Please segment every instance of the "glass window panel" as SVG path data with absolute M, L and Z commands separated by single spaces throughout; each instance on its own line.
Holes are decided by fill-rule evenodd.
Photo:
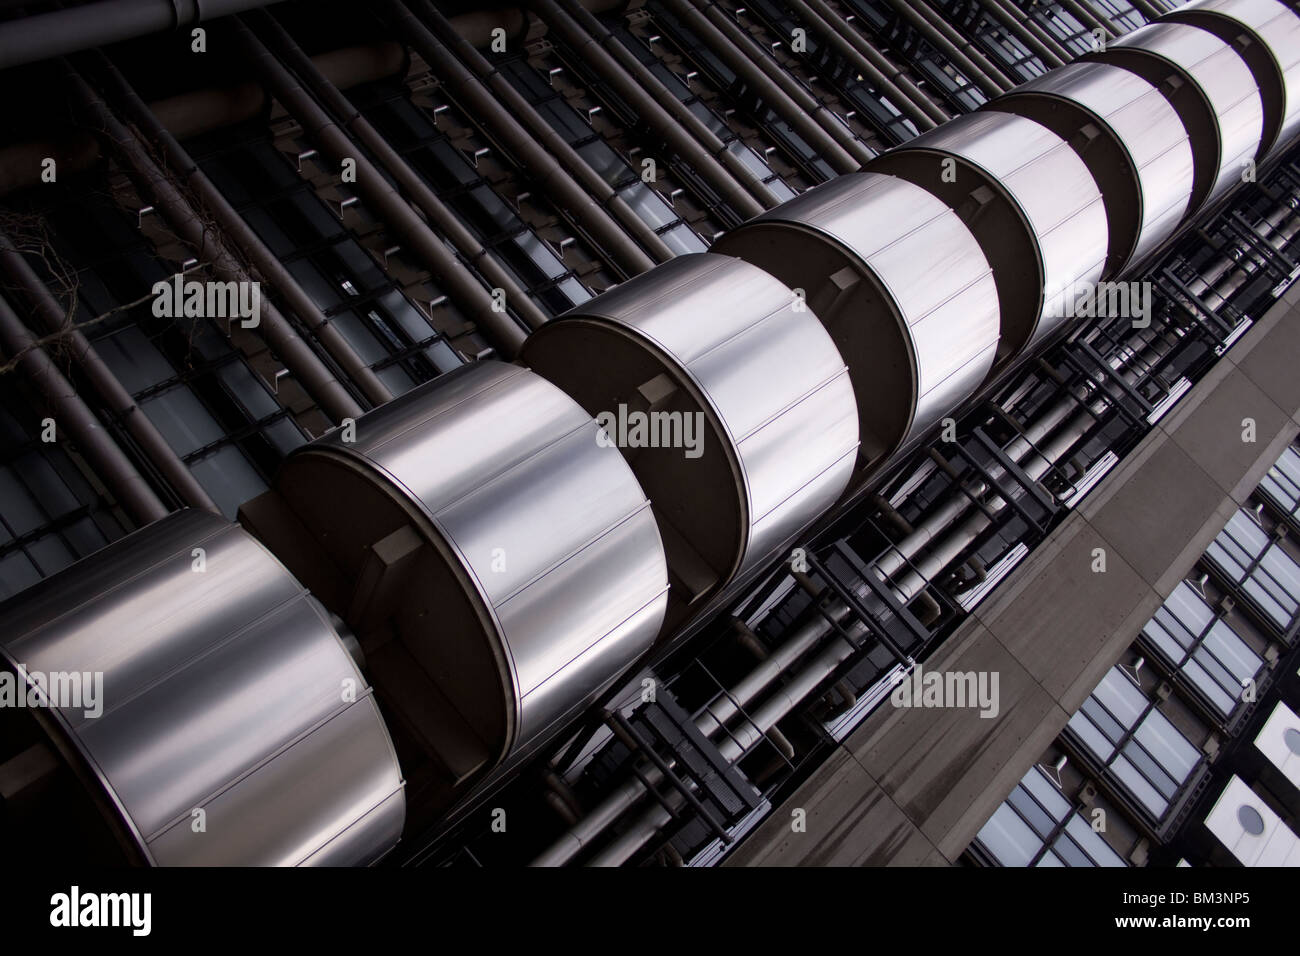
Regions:
M 1063 820 L 1071 810 L 1069 802 L 1055 785 L 1035 767 L 1022 779 L 1021 784 L 1046 810 L 1057 821 Z
M 114 375 L 128 392 L 135 394 L 174 377 L 176 373 L 172 366 L 138 327 L 127 327 L 96 341 L 93 346 Z
M 592 294 L 583 284 L 573 277 L 569 277 L 558 283 L 558 287 L 567 297 L 572 304 L 576 305 L 581 304 L 593 298 Z
M 99 549 L 107 544 L 108 540 L 98 525 L 91 518 L 87 517 L 79 520 L 66 529 L 64 536 L 70 543 L 79 556 L 85 556 Z
M 566 274 L 568 270 L 544 242 L 531 232 L 526 232 L 513 238 L 513 242 L 537 265 L 548 279 L 556 279 Z
M 262 383 L 242 361 L 231 361 L 217 370 L 218 377 L 243 406 L 253 420 L 258 420 L 279 412 L 281 407 Z
M 1082 816 L 1076 814 L 1066 825 L 1066 832 L 1092 860 L 1095 865 L 1110 867 L 1125 867 L 1124 861 L 1104 839 L 1104 838 L 1090 827 Z
M 1130 761 L 1122 756 L 1112 762 L 1110 769 L 1131 795 L 1141 803 L 1157 818 L 1162 817 L 1168 807 L 1168 802 L 1138 771 Z
M 464 364 L 455 350 L 445 341 L 439 340 L 425 350 L 425 353 L 440 373 L 450 371 Z
M 764 160 L 759 157 L 749 146 L 739 140 L 735 140 L 727 145 L 727 151 L 740 160 L 742 164 L 761 180 L 765 180 L 773 175 L 773 171 Z
M 1020 815 L 1040 837 L 1047 837 L 1053 829 L 1057 821 L 1044 811 L 1023 787 L 1017 787 L 1009 796 L 1007 801 Z
M 43 576 L 49 576 L 73 563 L 78 558 L 57 534 L 48 534 L 28 546 L 26 551 L 38 567 Z
M 41 579 L 41 575 L 28 557 L 21 552 L 16 552 L 0 559 L 0 598 L 10 596 L 36 583 Z
M 794 190 L 787 185 L 784 181 L 779 178 L 773 178 L 767 182 L 768 188 L 771 190 L 778 200 L 783 202 L 793 198 L 797 195 Z
M 620 195 L 628 204 L 637 216 L 654 230 L 678 221 L 678 216 L 660 195 L 644 183 L 637 182 L 620 191 Z
M 344 312 L 332 317 L 330 321 L 336 327 L 356 353 L 369 365 L 374 365 L 390 356 L 373 332 L 353 312 Z
M 224 432 L 195 396 L 183 386 L 174 386 L 140 403 L 141 407 L 178 456 L 184 457 L 199 448 L 224 438 Z
M 22 481 L 47 515 L 57 517 L 77 509 L 80 503 L 42 453 L 31 452 L 22 456 L 13 463 L 12 468 L 17 477 Z
M 340 284 L 328 279 L 318 266 L 309 259 L 302 259 L 287 264 L 286 267 L 316 306 L 323 311 L 328 311 L 338 306 L 343 300 L 344 294 Z
M 264 427 L 263 432 L 277 450 L 282 454 L 286 454 L 306 442 L 306 437 L 298 426 L 290 418 L 283 418 Z
M 1090 867 L 1094 865 L 1089 857 L 1083 853 L 1075 843 L 1067 835 L 1062 835 L 1053 842 L 1052 848 L 1060 857 L 1064 866 L 1075 868 L 1084 867 Z
M 1096 726 L 1082 711 L 1073 715 L 1068 724 L 1071 730 L 1078 735 L 1084 745 L 1102 761 L 1108 760 L 1114 753 L 1113 741 L 1104 735 Z
M 410 372 L 400 365 L 392 365 L 376 371 L 377 376 L 394 395 L 400 395 L 414 387 L 416 382 Z
M 379 297 L 379 302 L 395 324 L 408 336 L 411 342 L 419 342 L 433 335 L 435 331 L 428 321 L 406 298 L 400 291 L 393 290 Z
M 10 468 L 0 468 L 0 514 L 13 536 L 18 537 L 31 532 L 45 523 L 47 516 L 43 514 L 34 498 Z
M 451 176 L 453 180 L 463 185 L 467 185 L 477 181 L 478 177 L 477 173 L 472 167 L 461 151 L 445 140 L 439 140 L 429 145 L 428 149 L 444 170 Z
M 228 445 L 189 465 L 191 472 L 213 499 L 223 513 L 233 520 L 240 505 L 266 490 L 265 483 L 241 451 L 235 446 Z
M 677 254 L 683 254 L 706 251 L 707 247 L 704 241 L 686 224 L 682 223 L 662 233 L 661 237 L 668 246 Z
M 978 839 L 988 852 L 1004 866 L 1013 867 L 1026 867 L 1041 847 L 1041 841 L 1025 822 L 1021 819 L 1010 806 L 1003 803 L 979 832 Z
M 578 148 L 578 152 L 593 170 L 613 188 L 632 176 L 631 168 L 614 150 L 601 140 L 594 140 Z

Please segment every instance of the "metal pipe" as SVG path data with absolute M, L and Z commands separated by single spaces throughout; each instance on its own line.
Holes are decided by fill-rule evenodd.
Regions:
M 802 106 L 790 92 L 766 72 L 759 57 L 775 66 L 739 28 L 730 24 L 742 37 L 738 41 L 716 25 L 689 0 L 665 0 L 665 6 L 708 46 L 711 51 L 752 90 L 757 100 L 787 123 L 836 173 L 855 172 L 872 159 L 871 153 L 860 144 L 845 125 L 829 115 L 816 99 L 804 93 Z M 710 12 L 716 11 L 716 4 L 709 3 Z
M 728 151 L 726 145 L 594 16 L 571 0 L 530 0 L 530 4 L 554 33 L 558 34 L 577 56 L 607 82 L 637 113 L 640 121 L 673 149 L 743 219 L 751 218 L 778 204 L 778 199 L 762 181 L 734 155 Z
M 443 15 L 426 0 L 411 0 L 410 9 L 398 0 L 385 0 L 383 7 L 394 30 L 412 45 L 447 89 L 486 132 L 519 160 L 542 191 L 607 253 L 629 278 L 675 256 L 672 250 L 633 210 L 482 54 L 460 36 Z
M 229 87 L 197 90 L 149 102 L 148 110 L 174 138 L 181 140 L 250 119 L 267 106 L 266 90 L 258 83 L 246 82 Z M 42 158 L 54 158 L 61 173 L 82 171 L 94 165 L 102 156 L 97 139 L 83 131 L 74 131 L 55 139 L 0 147 L 0 195 L 38 183 Z M 329 80 L 341 89 L 384 78 L 401 69 L 405 61 L 405 50 L 398 43 L 385 42 L 326 52 L 313 57 L 312 61 Z
M 916 6 L 917 11 L 988 75 L 991 81 L 998 86 L 1000 92 L 1004 92 L 1018 85 L 1018 81 L 999 64 L 973 43 L 969 36 L 959 32 L 948 23 L 942 11 L 933 6 L 935 0 L 929 0 Z
M 1090 27 L 1095 30 L 1100 29 L 1110 39 L 1117 38 L 1123 31 L 1118 30 L 1115 24 L 1107 18 L 1097 14 L 1085 5 L 1072 0 L 1057 0 L 1065 9 L 1071 13 L 1086 27 Z
M 104 431 L 94 413 L 87 407 L 44 349 L 40 347 L 6 300 L 0 296 L 0 345 L 43 395 L 56 416 L 56 428 L 65 427 L 81 453 L 119 502 L 139 525 L 144 525 L 163 517 L 170 512 L 110 435 Z
M 307 85 L 324 107 L 367 148 L 432 225 L 450 240 L 463 260 L 478 271 L 492 286 L 504 290 L 507 303 L 531 330 L 539 328 L 549 319 L 525 291 L 482 244 L 389 143 L 313 63 L 268 11 L 257 15 L 277 52 Z
M 984 4 L 1028 46 L 1036 52 L 1048 67 L 1061 66 L 1073 60 L 1074 56 L 1030 19 L 1009 0 L 981 0 Z
M 1131 5 L 1148 21 L 1154 20 L 1163 15 L 1163 11 L 1160 10 L 1148 0 L 1130 0 Z
M 794 676 L 791 681 L 771 695 L 755 712 L 746 715 L 738 727 L 726 731 L 718 749 L 733 762 L 760 740 L 856 650 L 852 643 L 842 639 L 832 641 Z M 723 734 L 726 724 L 801 657 L 813 649 L 834 629 L 824 617 L 809 621 L 731 689 L 711 700 L 695 723 L 698 729 L 713 739 Z M 536 865 L 560 865 L 573 857 L 630 806 L 645 788 L 635 776 L 538 859 Z M 590 866 L 617 865 L 627 859 L 672 817 L 658 805 L 649 808 L 638 823 L 594 857 Z M 1037 459 L 1026 466 L 1032 477 L 1038 478 L 1077 441 L 1091 419 L 1084 413 L 1076 413 L 1072 427 L 1052 441 L 1040 456 L 1026 439 L 1020 439 L 1023 460 L 1033 456 Z M 1078 406 L 1066 398 L 1029 435 L 1046 434 Z M 849 616 L 848 607 L 836 601 L 825 610 L 838 625 Z M 849 633 L 855 640 L 867 633 L 859 621 L 849 624 Z M 920 591 L 929 580 L 904 595 L 905 601 Z M 981 511 L 972 517 L 988 521 Z
M 995 97 L 1011 87 L 1005 87 L 995 80 L 970 57 L 960 50 L 955 43 L 924 14 L 921 8 L 903 0 L 885 0 L 893 9 L 944 55 L 976 86 L 989 98 Z
M 187 29 L 198 23 L 274 3 L 280 0 L 103 0 L 66 9 L 14 19 L 0 24 L 0 65 L 7 68 L 163 31 Z
M 718 748 L 724 759 L 734 763 L 753 747 L 804 699 L 814 692 L 856 648 L 848 641 L 841 638 L 832 642 L 788 683 L 774 692 L 753 714 L 719 744 Z M 659 830 L 671 821 L 673 815 L 661 805 L 656 804 L 648 808 L 636 823 L 592 858 L 587 865 L 594 867 L 618 866 L 625 862 Z M 669 803 L 686 802 L 679 794 L 673 793 L 667 797 Z M 858 633 L 865 632 L 865 627 L 857 625 Z
M 248 274 L 209 223 L 200 217 L 171 180 L 151 159 L 141 143 L 118 119 L 71 65 L 65 62 L 63 70 L 73 101 L 84 115 L 89 127 L 99 132 L 121 161 L 142 196 L 158 208 L 179 237 L 191 247 L 199 259 L 209 262 L 214 273 L 223 281 L 250 282 Z M 262 301 L 258 328 L 265 341 L 324 412 L 336 421 L 359 417 L 362 411 L 357 402 L 270 301 Z
M 185 465 L 79 329 L 72 323 L 47 286 L 37 275 L 6 234 L 0 232 L 0 272 L 23 293 L 30 312 L 40 320 L 48 335 L 60 334 L 63 350 L 71 356 L 88 382 L 96 391 L 107 412 L 124 427 L 141 452 L 157 470 L 161 478 L 191 507 L 216 512 L 220 509 Z
M 800 83 L 760 44 L 713 0 L 688 0 L 694 4 L 702 5 L 704 16 L 775 84 L 782 90 L 864 167 L 876 154 L 859 140 L 844 120 L 832 112 Z
M 908 601 L 921 591 L 992 523 L 992 518 L 1009 506 L 1005 497 L 995 488 L 992 500 L 986 503 L 987 513 L 977 509 L 919 563 L 891 585 L 902 600 Z M 1096 414 L 1104 410 L 1105 400 L 1099 396 L 1088 405 L 1088 410 L 1075 413 L 1064 428 L 1041 449 L 1021 465 L 1030 480 L 1037 481 L 1086 433 Z M 1156 336 L 1147 342 L 1143 354 L 1132 352 L 1111 364 L 1127 382 L 1137 381 L 1145 352 L 1154 352 L 1158 358 L 1160 338 Z M 1074 406 L 1068 398 L 1061 403 Z
M 506 358 L 514 358 L 526 336 L 522 327 L 507 311 L 496 312 L 491 294 L 455 257 L 442 239 L 435 235 L 398 192 L 307 91 L 239 18 L 230 18 L 231 37 L 282 106 L 301 126 L 305 135 L 336 163 L 355 161 L 357 191 L 389 227 L 393 235 L 430 269 L 435 280 L 467 314 L 472 316 L 488 334 L 497 350 Z
M 894 101 L 901 111 L 909 117 L 922 133 L 950 119 L 950 115 L 917 88 L 915 84 L 853 30 L 840 31 L 834 24 L 838 17 L 830 8 L 816 0 L 790 0 L 789 6 L 796 15 L 834 47 L 856 70 Z M 898 81 L 897 85 L 889 75 L 889 71 Z
M 124 110 L 125 115 L 138 131 L 156 144 L 174 175 L 190 188 L 222 230 L 263 278 L 281 294 L 291 310 L 372 404 L 381 405 L 393 397 L 391 392 L 353 349 L 347 340 L 321 311 L 279 259 L 231 205 L 171 133 L 151 111 L 107 57 L 98 54 L 101 77 Z

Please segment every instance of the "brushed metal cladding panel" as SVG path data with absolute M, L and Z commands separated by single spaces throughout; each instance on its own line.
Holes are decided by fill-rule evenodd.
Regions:
M 1042 257 L 1041 307 L 1034 334 L 1025 347 L 1027 351 L 1053 332 L 1070 313 L 1074 290 L 1100 279 L 1107 255 L 1108 227 L 1103 197 L 1090 171 L 1069 144 L 1038 123 L 1016 115 L 992 110 L 960 116 L 908 142 L 903 149 L 928 148 L 962 157 L 1001 183 L 1031 225 Z
M 1191 147 L 1185 128 L 1170 103 L 1154 86 L 1127 70 L 1108 64 L 1087 61 L 1060 67 L 1017 88 L 1011 96 L 1033 93 L 1051 95 L 1079 104 L 1104 122 L 1121 142 L 1137 170 L 1142 199 L 1142 221 L 1132 263 L 1141 260 L 1175 231 L 1187 212 L 1192 193 L 1194 173 Z
M 1111 48 L 1134 48 L 1156 54 L 1178 67 L 1199 87 L 1213 108 L 1219 128 L 1219 166 L 1208 202 L 1212 202 L 1240 182 L 1244 162 L 1255 157 L 1263 131 L 1263 104 L 1253 76 L 1244 60 L 1225 42 L 1207 31 L 1177 22 L 1155 22 L 1114 41 Z
M 3 640 L 4 655 L 30 672 L 103 672 L 103 714 L 88 718 L 83 708 L 57 708 L 58 720 L 98 778 L 148 858 L 161 865 L 191 865 L 217 860 L 235 865 L 292 865 L 304 863 L 347 834 L 332 863 L 370 863 L 393 846 L 404 820 L 403 782 L 387 731 L 361 674 L 319 605 L 266 549 L 242 529 L 206 512 L 182 511 L 149 526 L 21 594 L 0 609 L 9 636 Z M 195 807 L 209 812 L 207 833 L 194 833 L 189 822 Z M 249 800 L 240 797 L 259 785 L 276 798 Z M 202 549 L 202 570 L 196 570 L 194 549 Z M 330 728 L 347 725 L 345 741 Z M 314 780 L 309 790 L 296 782 Z
M 600 446 L 597 423 L 561 390 L 525 368 L 487 361 L 408 393 L 358 419 L 354 443 L 337 431 L 293 453 L 304 459 L 326 450 L 352 459 L 393 490 L 445 540 L 497 630 L 486 639 L 500 644 L 509 668 L 513 699 L 502 704 L 517 716 L 517 729 L 507 746 L 517 747 L 609 682 L 653 643 L 666 610 L 667 572 L 662 544 L 647 498 L 617 448 Z M 436 640 L 436 626 L 431 624 L 427 640 Z
M 761 269 L 734 257 L 706 253 L 680 256 L 572 310 L 561 318 L 595 318 L 615 322 L 653 346 L 691 380 L 720 422 L 742 472 L 748 528 L 738 574 L 835 502 L 848 482 L 858 441 L 857 405 L 844 361 L 814 312 L 797 300 L 793 291 Z
M 392 847 L 401 835 L 404 813 L 402 791 L 393 791 L 383 763 L 387 755 L 368 745 L 372 724 L 381 718 L 372 697 L 365 700 L 365 706 L 347 709 L 292 746 L 274 762 L 262 766 L 205 804 L 207 833 L 194 833 L 188 814 L 163 831 L 152 842 L 153 855 L 163 866 L 182 861 L 188 865 L 231 866 L 254 860 L 269 865 L 339 866 L 373 862 L 377 846 Z M 305 813 L 326 822 L 332 838 L 323 843 L 297 828 L 283 827 L 283 821 Z
M 1284 91 L 1281 128 L 1270 155 L 1275 154 L 1288 145 L 1290 139 L 1300 132 L 1300 16 L 1277 0 L 1196 0 L 1176 10 L 1179 14 L 1197 11 L 1215 13 L 1237 21 L 1253 32 L 1264 44 L 1272 56 L 1282 76 Z
M 903 317 L 914 366 L 917 399 L 909 426 L 899 445 L 904 444 L 940 419 L 953 407 L 953 398 L 966 398 L 979 387 L 993 364 L 1000 332 L 997 294 L 992 271 L 977 241 L 956 213 L 924 189 L 896 177 L 875 173 L 852 173 L 816 187 L 750 221 L 792 223 L 826 235 L 850 252 L 884 287 Z

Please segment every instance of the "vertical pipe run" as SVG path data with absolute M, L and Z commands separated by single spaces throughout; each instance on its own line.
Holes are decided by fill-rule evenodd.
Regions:
M 69 320 L 53 295 L 5 234 L 0 233 L 0 270 L 11 283 L 22 290 L 32 314 L 39 318 L 48 334 L 62 335 L 65 352 L 71 355 L 90 384 L 97 392 L 106 409 L 125 429 L 160 475 L 188 506 L 217 513 L 220 509 L 185 465 L 81 332 Z
M 507 302 L 531 330 L 538 328 L 547 321 L 547 317 L 515 280 L 485 248 L 389 143 L 316 66 L 270 13 L 259 13 L 259 21 L 277 52 L 331 114 L 369 150 L 431 224 L 452 241 L 461 257 L 484 276 L 493 286 L 504 290 Z
M 855 172 L 872 159 L 871 152 L 860 144 L 845 125 L 828 116 L 819 102 L 806 94 L 802 103 L 766 71 L 759 57 L 766 58 L 746 36 L 735 38 L 716 25 L 689 0 L 665 0 L 665 6 L 699 37 L 718 58 L 750 88 L 757 99 L 791 127 L 837 174 Z M 716 12 L 716 4 L 710 4 L 710 13 Z
M 234 209 L 173 135 L 158 119 L 107 57 L 96 51 L 100 75 L 130 121 L 139 132 L 157 144 L 169 167 L 179 179 L 191 189 L 223 231 L 263 278 L 279 292 L 301 322 L 316 338 L 372 405 L 382 405 L 394 396 L 320 310 L 278 258 Z
M 169 511 L 109 434 L 105 432 L 91 410 L 87 407 L 47 353 L 41 348 L 5 299 L 0 296 L 0 345 L 43 395 L 56 415 L 56 428 L 66 428 L 81 453 L 129 514 L 140 525 L 148 524 L 165 516 Z
M 491 294 L 453 254 L 442 239 L 436 236 L 379 171 L 289 71 L 237 17 L 231 19 L 231 35 L 239 49 L 287 112 L 301 125 L 306 136 L 337 165 L 348 159 L 355 161 L 357 190 L 389 227 L 393 235 L 429 268 L 436 280 L 468 315 L 482 327 L 500 354 L 513 360 L 526 335 L 523 329 L 508 312 L 496 312 Z
M 411 0 L 410 9 L 399 0 L 383 0 L 383 10 L 394 32 L 412 45 L 449 92 L 490 137 L 518 159 L 536 185 L 604 250 L 629 278 L 675 256 L 672 250 L 631 208 L 478 50 L 456 32 L 451 23 L 427 0 Z
M 573 0 L 530 0 L 550 28 L 563 37 L 566 43 L 637 111 L 642 121 L 677 152 L 743 219 L 751 218 L 779 204 L 774 194 L 748 167 L 726 149 L 726 145 L 593 15 Z
M 84 116 L 88 126 L 101 134 L 109 147 L 121 160 L 141 194 L 157 207 L 180 238 L 190 246 L 201 261 L 208 261 L 215 274 L 223 281 L 250 282 L 250 277 L 211 225 L 203 220 L 168 177 L 152 160 L 143 146 L 117 118 L 71 65 L 64 62 L 64 76 L 74 103 Z M 270 301 L 262 300 L 259 329 L 264 339 L 298 381 L 328 415 L 336 421 L 359 417 L 362 411 L 355 399 L 327 368 Z

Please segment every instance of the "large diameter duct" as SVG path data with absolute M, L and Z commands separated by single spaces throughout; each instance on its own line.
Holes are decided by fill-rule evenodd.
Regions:
M 167 30 L 185 30 L 201 22 L 272 4 L 280 0 L 104 0 L 13 20 L 0 24 L 0 68 L 7 68 Z
M 181 511 L 134 533 L 0 605 L 6 628 L 0 647 L 3 665 L 32 674 L 103 675 L 95 709 L 56 700 L 36 716 L 75 771 L 101 793 L 111 827 L 131 860 L 161 865 L 354 865 L 372 863 L 396 844 L 405 821 L 404 782 L 384 723 L 362 675 L 323 609 L 267 550 L 240 528 L 203 511 Z M 201 809 L 204 827 L 192 825 Z
M 1076 148 L 1102 190 L 1110 229 L 1109 254 L 1104 278 L 1112 279 L 1145 259 L 1179 228 L 1190 207 L 1194 170 L 1191 145 L 1183 122 L 1163 94 L 1148 82 L 1126 70 L 1106 63 L 1084 62 L 1054 70 L 993 101 L 988 108 L 1020 115 L 1041 123 Z
M 1012 114 L 990 111 L 964 115 L 877 158 L 868 169 L 901 177 L 929 191 L 957 212 L 975 236 L 992 267 L 1000 305 L 1001 333 L 993 376 L 1051 336 L 1073 312 L 1075 294 L 1101 278 L 1108 242 L 1108 227 L 1103 196 L 1090 171 L 1068 143 L 1040 124 Z
M 464 367 L 409 392 L 357 420 L 354 434 L 341 429 L 290 454 L 275 487 L 310 535 L 299 551 L 280 549 L 293 570 L 324 560 L 331 568 L 320 585 L 310 568 L 299 575 L 359 635 L 377 691 L 409 733 L 457 784 L 497 763 L 591 700 L 653 644 L 663 621 L 669 587 L 662 543 L 648 500 L 619 451 L 600 442 L 596 422 L 560 389 L 524 368 L 490 361 Z
M 1242 180 L 1245 164 L 1256 157 L 1263 133 L 1263 104 L 1252 73 L 1239 54 L 1212 33 L 1182 23 L 1165 22 L 1148 25 L 1128 35 L 1104 51 L 1087 58 L 1126 68 L 1161 90 L 1178 113 L 1188 133 L 1193 154 L 1194 174 L 1191 207 L 1193 213 L 1217 200 Z
M 861 443 L 858 464 L 860 471 L 919 436 L 978 389 L 992 366 L 999 338 L 999 304 L 993 273 L 980 245 L 954 211 L 927 191 L 901 179 L 876 173 L 849 174 L 810 190 L 720 238 L 712 250 L 752 262 L 806 297 L 807 306 L 825 325 L 848 366 L 858 406 Z
M 1259 162 L 1271 156 L 1276 147 L 1284 146 L 1300 129 L 1300 17 L 1278 0 L 1196 0 L 1161 18 L 1163 22 L 1183 23 L 1209 31 L 1234 48 L 1248 64 L 1256 80 L 1264 109 L 1264 131 L 1256 158 Z
M 772 550 L 831 506 L 843 492 L 852 471 L 858 440 L 857 408 L 845 363 L 814 313 L 786 286 L 750 263 L 717 254 L 684 255 L 583 304 L 533 334 L 521 359 L 572 395 L 611 432 L 652 501 L 665 540 L 672 575 L 690 603 L 770 556 Z M 621 422 L 638 423 L 630 416 L 646 416 L 656 448 L 648 446 Z M 695 430 L 695 448 L 670 439 L 687 437 Z

